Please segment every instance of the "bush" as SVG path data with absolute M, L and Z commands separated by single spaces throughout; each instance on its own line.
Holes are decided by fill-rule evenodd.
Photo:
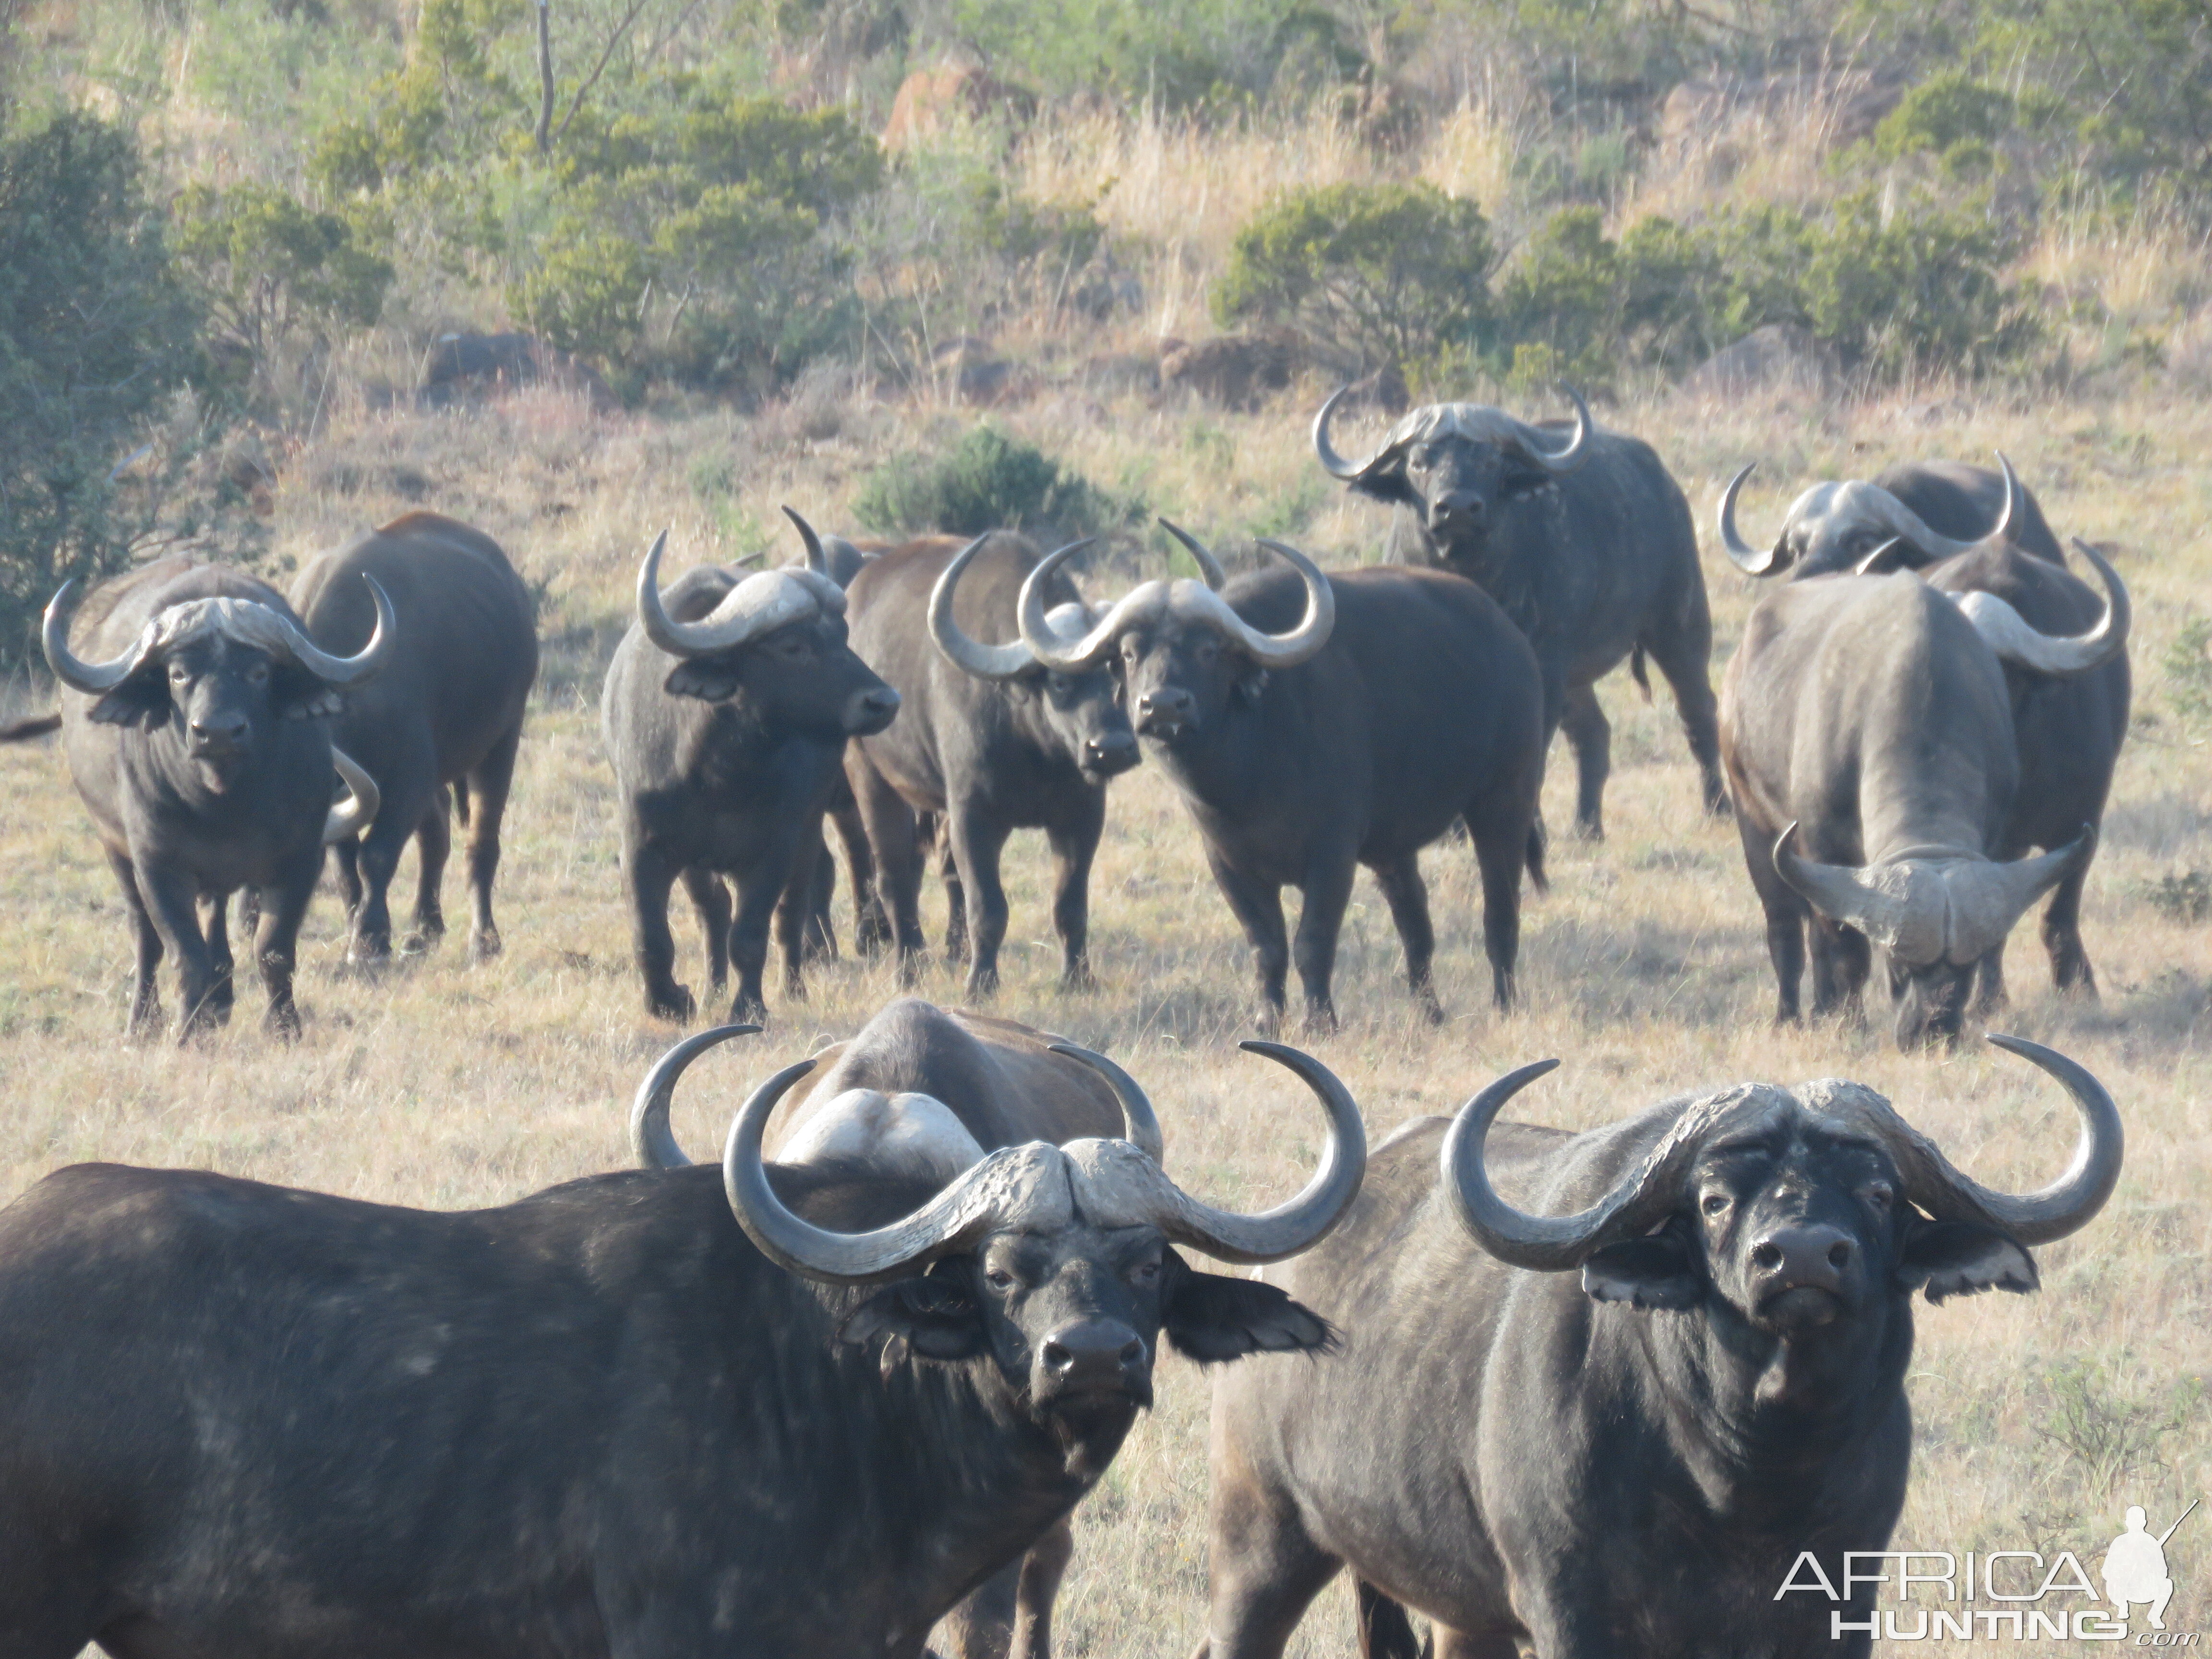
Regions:
M 991 425 L 971 428 L 951 452 L 934 459 L 911 453 L 896 456 L 866 476 L 855 500 L 854 511 L 862 525 L 877 532 L 907 534 L 933 532 L 975 537 L 996 529 L 1036 529 L 1078 537 L 1134 520 L 1141 509 L 1115 500 L 1032 447 L 1012 439 Z
M 1957 73 L 1936 76 L 1913 88 L 1875 131 L 1875 152 L 1887 159 L 1917 154 L 1947 155 L 1963 144 L 1991 144 L 2014 125 L 2014 101 L 2008 93 L 1984 85 L 1969 75 Z
M 116 501 L 114 476 L 149 422 L 200 367 L 201 309 L 174 268 L 160 216 L 146 198 L 137 145 L 126 131 L 81 114 L 63 114 L 42 127 L 0 138 L 0 428 L 7 435 L 0 457 L 0 660 L 19 661 L 35 649 L 36 617 L 64 579 L 95 580 L 125 564 L 136 526 Z
M 1451 198 L 1426 182 L 1404 185 L 1344 185 L 1291 191 L 1271 201 L 1235 234 L 1226 270 L 1212 291 L 1212 313 L 1223 325 L 1251 319 L 1291 325 L 1357 355 L 1366 368 L 1417 363 L 1444 351 L 1487 344 L 1492 319 L 1487 281 L 1494 257 L 1488 226 L 1474 202 Z

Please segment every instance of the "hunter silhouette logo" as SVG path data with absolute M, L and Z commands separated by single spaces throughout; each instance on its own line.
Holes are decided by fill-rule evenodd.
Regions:
M 2149 1623 L 2154 1631 L 2165 1631 L 2164 1613 L 2175 1589 L 2165 1559 L 2164 1545 L 2200 1501 L 2194 1500 L 2163 1533 L 2154 1535 L 2148 1532 L 2145 1509 L 2130 1505 L 2125 1512 L 2126 1531 L 2114 1539 L 2106 1555 L 2101 1573 L 2108 1597 L 2114 1605 L 2116 1618 L 2129 1620 L 2133 1604 L 2148 1605 Z

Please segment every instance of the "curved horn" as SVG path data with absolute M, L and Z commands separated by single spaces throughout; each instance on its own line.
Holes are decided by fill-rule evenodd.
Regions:
M 1759 464 L 1755 461 L 1742 467 L 1724 489 L 1717 512 L 1718 529 L 1724 551 L 1737 568 L 1752 576 L 1765 576 L 1774 572 L 1780 544 L 1763 553 L 1747 544 L 1740 535 L 1735 520 L 1735 505 L 1741 488 Z
M 1148 1156 L 1155 1164 L 1164 1165 L 1164 1140 L 1160 1126 L 1147 1094 L 1121 1066 L 1101 1054 L 1069 1043 L 1048 1044 L 1050 1051 L 1073 1059 L 1103 1076 L 1116 1097 L 1123 1115 L 1127 1139 Z
M 1285 560 L 1297 571 L 1305 586 L 1307 600 L 1303 618 L 1290 632 L 1279 635 L 1262 633 L 1222 607 L 1237 626 L 1237 641 L 1262 668 L 1291 667 L 1312 659 L 1327 644 L 1333 630 L 1335 611 L 1333 589 L 1328 579 L 1305 554 L 1285 544 L 1262 537 L 1256 544 Z
M 763 572 L 745 579 L 732 593 L 759 585 L 758 597 L 718 621 L 697 623 L 678 623 L 667 615 L 658 583 L 658 569 L 669 533 L 665 529 L 656 537 L 641 568 L 636 590 L 637 620 L 649 641 L 666 653 L 685 659 L 738 647 L 758 635 L 823 609 L 824 594 L 839 594 L 833 582 L 811 568 L 804 575 L 793 571 Z M 821 592 L 805 584 L 818 581 Z M 717 613 L 730 604 L 726 596 Z
M 321 838 L 325 847 L 362 832 L 373 822 L 380 806 L 380 791 L 373 779 L 359 764 L 333 745 L 331 750 L 333 767 L 349 791 L 347 800 L 332 805 L 328 811 Z
M 1771 857 L 1780 878 L 1829 918 L 1854 927 L 1880 943 L 1895 938 L 1902 915 L 1902 899 L 1866 883 L 1852 867 L 1816 862 L 1799 857 L 1790 848 L 1800 825 L 1794 821 L 1778 836 Z
M 1893 550 L 1902 544 L 1902 538 L 1891 537 L 1881 543 L 1853 567 L 1853 574 L 1862 575 L 1876 574 L 1876 567 L 1881 564 Z
M 1971 551 L 1982 544 L 1982 539 L 1960 540 L 1937 532 L 1892 492 L 1870 483 L 1865 486 L 1864 508 L 1896 538 L 1910 543 L 1928 557 L 1940 560 Z M 2005 520 L 2001 519 L 1997 528 L 2002 531 Z
M 961 574 L 988 539 L 988 534 L 974 538 L 947 566 L 932 588 L 927 611 L 928 629 L 939 651 L 956 665 L 970 674 L 989 680 L 1008 680 L 1037 664 L 1037 654 L 1023 641 L 986 646 L 973 640 L 960 629 L 952 614 L 953 597 Z
M 1977 592 L 1953 596 L 1964 613 L 2001 660 L 2034 672 L 2059 677 L 2078 675 L 2102 666 L 2124 651 L 2131 624 L 2131 604 L 2125 586 L 2112 566 L 2088 544 L 2076 538 L 2074 544 L 2091 563 L 2106 592 L 2103 613 L 2088 632 L 2075 636 L 2046 635 L 2032 628 L 2008 603 L 1992 594 Z
M 290 617 L 271 607 L 280 632 L 294 658 L 327 684 L 342 687 L 362 682 L 380 671 L 390 652 L 397 629 L 392 605 L 381 585 L 364 572 L 362 578 L 370 589 L 375 610 L 375 622 L 370 636 L 360 652 L 349 657 L 340 657 L 322 650 Z
M 1646 1216 L 1654 1167 L 1640 1165 L 1596 1205 L 1569 1217 L 1532 1216 L 1504 1201 L 1490 1183 L 1484 1158 L 1487 1133 L 1499 1110 L 1518 1091 L 1559 1065 L 1555 1059 L 1528 1064 L 1495 1080 L 1462 1106 L 1446 1136 L 1440 1155 L 1442 1177 L 1462 1224 L 1487 1253 L 1508 1264 L 1536 1271 L 1557 1272 L 1577 1267 L 1603 1244 L 1642 1230 L 1656 1216 Z
M 1982 538 L 1984 543 L 1999 543 L 2007 536 L 2017 511 L 2017 505 L 2022 491 L 2015 471 L 2006 453 L 1999 450 L 1996 454 L 2004 486 L 2004 491 L 1999 515 L 1996 522 Z
M 1218 592 L 1224 586 L 1227 577 L 1224 568 L 1209 549 L 1176 525 L 1163 516 L 1157 521 L 1188 551 L 1198 567 L 1207 587 Z
M 78 584 L 73 580 L 64 583 L 43 612 L 41 642 L 49 667 L 62 684 L 88 696 L 102 696 L 122 683 L 137 660 L 138 653 L 136 641 L 121 654 L 104 663 L 89 663 L 76 656 L 68 644 L 68 623 L 76 608 L 72 599 Z
M 755 1024 L 734 1024 L 709 1029 L 685 1037 L 664 1054 L 648 1073 L 635 1097 L 629 1124 L 631 1148 L 640 1168 L 662 1170 L 688 1167 L 692 1162 L 677 1143 L 668 1121 L 676 1081 L 699 1054 L 735 1036 L 759 1032 L 763 1028 Z
M 1105 655 L 1132 610 L 1151 599 L 1164 585 L 1155 582 L 1144 583 L 1122 598 L 1081 639 L 1071 646 L 1057 635 L 1048 623 L 1042 596 L 1047 580 L 1066 559 L 1093 544 L 1097 538 L 1087 538 L 1053 551 L 1034 567 L 1021 586 L 1016 607 L 1020 639 L 1039 662 L 1052 669 L 1073 673 L 1091 668 Z
M 1565 448 L 1555 452 L 1542 448 L 1538 430 L 1526 422 L 1515 422 L 1520 432 L 1522 448 L 1547 471 L 1556 474 L 1572 471 L 1588 459 L 1592 427 L 1589 413 L 1582 395 L 1571 386 L 1562 385 L 1561 389 L 1572 403 L 1577 413 L 1577 428 Z
M 2003 862 L 1972 862 L 1948 872 L 1945 878 L 1949 937 L 1945 940 L 1948 959 L 1961 965 L 2002 945 L 2021 917 L 2040 897 L 2093 856 L 2098 838 L 2094 826 L 2084 825 L 2081 835 L 2063 847 L 2045 854 Z
M 1243 1049 L 1272 1060 L 1297 1073 L 1318 1097 L 1329 1120 L 1329 1139 L 1318 1170 L 1304 1190 L 1284 1204 L 1260 1215 L 1248 1215 L 1209 1206 L 1164 1180 L 1164 1198 L 1173 1205 L 1173 1212 L 1157 1215 L 1156 1223 L 1171 1237 L 1228 1262 L 1256 1264 L 1281 1260 L 1310 1247 L 1334 1225 L 1359 1190 L 1366 1166 L 1366 1139 L 1357 1104 L 1341 1082 L 1318 1060 L 1287 1046 L 1253 1040 L 1239 1043 Z M 1133 1130 L 1139 1127 L 1131 1097 L 1151 1112 L 1142 1091 L 1112 1061 L 1074 1045 L 1054 1045 L 1054 1049 L 1091 1066 L 1113 1085 Z
M 2091 1220 L 2112 1195 L 2121 1170 L 2124 1146 L 2123 1121 L 2110 1094 L 2088 1070 L 2057 1051 L 2017 1036 L 1991 1033 L 1988 1042 L 2027 1060 L 2058 1081 L 2073 1099 L 2082 1123 L 2069 1166 L 2056 1181 L 2033 1193 L 2019 1195 L 1995 1192 L 1953 1170 L 1955 1182 L 1990 1218 L 2021 1243 L 2035 1246 L 2066 1237 Z
M 805 519 L 789 505 L 783 505 L 781 509 L 798 530 L 804 545 L 807 568 L 825 575 L 829 574 L 829 565 L 826 553 L 820 538 Z
M 723 1158 L 725 1191 L 738 1223 L 762 1253 L 787 1270 L 813 1279 L 833 1284 L 861 1284 L 888 1277 L 927 1257 L 958 1248 L 989 1228 L 1008 1192 L 1008 1177 L 1041 1148 L 1002 1148 L 969 1167 L 923 1207 L 901 1220 L 862 1234 L 844 1234 L 818 1227 L 787 1209 L 769 1184 L 762 1156 L 762 1139 L 769 1120 L 781 1097 L 814 1066 L 811 1059 L 785 1067 L 760 1085 L 742 1108 L 729 1132 Z
M 1339 404 L 1353 388 L 1348 383 L 1330 395 L 1316 416 L 1312 428 L 1312 440 L 1316 456 L 1325 471 L 1336 478 L 1348 483 L 1360 480 L 1373 465 L 1376 458 L 1373 457 L 1364 462 L 1355 463 L 1346 460 L 1333 447 L 1328 435 L 1328 428 L 1333 413 Z

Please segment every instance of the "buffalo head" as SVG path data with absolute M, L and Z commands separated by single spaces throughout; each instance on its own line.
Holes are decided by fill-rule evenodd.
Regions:
M 1529 1065 L 1496 1081 L 1462 1107 L 1442 1148 L 1442 1179 L 1463 1224 L 1487 1253 L 1514 1266 L 1541 1271 L 1579 1269 L 1589 1296 L 1645 1310 L 1706 1309 L 1778 1338 L 1801 1338 L 1831 1327 L 1846 1334 L 1887 1300 L 1923 1288 L 1929 1301 L 1994 1289 L 2027 1293 L 2039 1286 L 2038 1270 L 2027 1247 L 2063 1237 L 2087 1224 L 2111 1195 L 2122 1166 L 2122 1122 L 2110 1096 L 2087 1070 L 2052 1050 L 2012 1036 L 1990 1038 L 2055 1077 L 2072 1097 L 2083 1125 L 2070 1168 L 2050 1186 L 2023 1196 L 1990 1191 L 1960 1173 L 1876 1092 L 1858 1084 L 1826 1079 L 1790 1090 L 1747 1084 L 1690 1103 L 1654 1148 L 1597 1203 L 1572 1217 L 1533 1217 L 1504 1202 L 1491 1187 L 1483 1160 L 1488 1127 L 1508 1098 L 1557 1062 Z
M 1563 447 L 1554 447 L 1548 434 L 1492 407 L 1462 403 L 1425 405 L 1400 418 L 1372 455 L 1355 464 L 1335 453 L 1328 435 L 1331 415 L 1349 388 L 1342 388 L 1325 403 L 1315 420 L 1312 441 L 1323 469 L 1368 495 L 1413 507 L 1443 562 L 1479 569 L 1500 508 L 1550 486 L 1557 477 L 1578 467 L 1589 458 L 1592 422 L 1580 394 L 1567 389 L 1577 416 L 1574 433 Z
M 1234 697 L 1247 703 L 1257 699 L 1269 670 L 1302 665 L 1324 648 L 1334 624 L 1334 596 L 1327 578 L 1304 554 L 1282 543 L 1263 539 L 1258 544 L 1291 564 L 1305 584 L 1306 605 L 1303 618 L 1285 634 L 1269 635 L 1244 622 L 1221 596 L 1225 574 L 1209 550 L 1164 519 L 1161 523 L 1192 553 L 1204 580 L 1152 580 L 1138 585 L 1078 638 L 1066 638 L 1051 628 L 1042 600 L 1042 583 L 1073 549 L 1063 549 L 1041 561 L 1023 585 L 1018 611 L 1022 641 L 1048 667 L 1075 673 L 1109 661 L 1121 683 L 1124 704 L 1140 734 L 1169 744 L 1211 727 Z
M 340 691 L 377 673 L 392 648 L 395 619 L 388 596 L 373 579 L 366 577 L 376 609 L 376 626 L 360 653 L 341 657 L 320 650 L 287 611 L 255 599 L 225 597 L 196 599 L 169 605 L 149 618 L 129 648 L 106 663 L 88 663 L 71 652 L 67 637 L 75 582 L 65 584 L 46 611 L 41 642 L 50 667 L 62 684 L 95 700 L 88 715 L 94 722 L 155 732 L 173 725 L 186 756 L 203 784 L 219 793 L 229 789 L 270 744 L 276 722 L 330 716 L 338 712 Z
M 744 1104 L 729 1133 L 724 1158 L 725 1189 L 738 1222 L 758 1249 L 788 1271 L 826 1285 L 878 1287 L 845 1316 L 840 1333 L 848 1343 L 883 1343 L 880 1363 L 988 1361 L 1019 1410 L 1057 1437 L 1072 1474 L 1096 1475 L 1152 1395 L 1152 1368 L 1160 1336 L 1200 1362 L 1225 1361 L 1256 1351 L 1316 1351 L 1333 1346 L 1329 1326 L 1273 1286 L 1192 1269 L 1172 1247 L 1186 1243 L 1222 1260 L 1249 1265 L 1281 1260 L 1311 1247 L 1336 1224 L 1358 1192 L 1365 1168 L 1364 1132 L 1351 1095 L 1322 1063 L 1295 1049 L 1253 1041 L 1242 1046 L 1291 1068 L 1317 1094 L 1328 1120 L 1328 1143 L 1314 1179 L 1291 1201 L 1256 1217 L 1217 1209 L 1183 1193 L 1161 1170 L 1159 1124 L 1145 1091 L 1111 1060 L 1068 1044 L 1053 1048 L 1100 1073 L 1121 1102 L 1127 1138 L 1002 1147 L 968 1167 L 913 1215 L 866 1233 L 832 1232 L 794 1214 L 775 1194 L 763 1161 L 763 1135 L 779 1101 L 812 1066 L 804 1060 L 769 1078 Z M 679 1074 L 700 1052 L 750 1027 L 726 1027 L 695 1036 L 670 1050 L 640 1088 L 633 1138 L 655 1164 L 683 1161 L 665 1127 L 669 1099 Z
M 1031 701 L 1043 725 L 1089 781 L 1102 782 L 1138 764 L 1140 756 L 1112 672 L 1102 665 L 1070 669 L 1050 665 L 1023 639 L 1000 645 L 984 645 L 966 635 L 953 617 L 953 602 L 960 576 L 990 538 L 976 538 L 948 564 L 932 590 L 928 612 L 929 629 L 939 650 L 951 663 L 977 678 L 1006 684 L 1011 695 Z M 1042 627 L 1059 648 L 1073 647 L 1099 619 L 1079 599 L 1042 611 Z M 1087 539 L 1060 550 L 1054 559 L 1068 557 L 1091 544 Z
M 897 712 L 901 698 L 848 647 L 843 591 L 829 574 L 821 541 L 804 519 L 786 507 L 806 547 L 806 565 L 754 574 L 736 583 L 705 617 L 690 623 L 674 620 L 664 606 L 657 574 L 668 532 L 656 538 L 640 570 L 636 600 L 639 622 L 647 639 L 680 661 L 665 681 L 668 692 L 717 703 L 740 703 L 766 727 L 826 742 L 872 734 L 886 727 Z
M 1898 568 L 1918 568 L 2004 538 L 2015 516 L 2021 486 L 2008 458 L 1998 454 L 2006 494 L 1996 521 L 1979 541 L 1962 541 L 1937 533 L 1892 492 L 1863 479 L 1823 483 L 1807 489 L 1791 504 L 1772 547 L 1763 553 L 1744 542 L 1735 521 L 1735 503 L 1741 487 L 1758 463 L 1748 464 L 1732 478 L 1720 499 L 1717 521 L 1723 549 L 1738 568 L 1757 577 L 1786 573 L 1793 580 L 1852 569 L 1866 574 Z

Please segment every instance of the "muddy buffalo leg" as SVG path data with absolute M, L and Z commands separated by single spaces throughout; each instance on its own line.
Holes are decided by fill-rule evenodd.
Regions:
M 481 961 L 499 953 L 503 945 L 494 919 L 492 894 L 501 854 L 501 835 L 522 730 L 520 723 L 500 738 L 462 785 L 456 785 L 456 794 L 465 792 L 474 796 L 468 818 L 468 856 L 472 907 L 470 952 L 472 960 Z

